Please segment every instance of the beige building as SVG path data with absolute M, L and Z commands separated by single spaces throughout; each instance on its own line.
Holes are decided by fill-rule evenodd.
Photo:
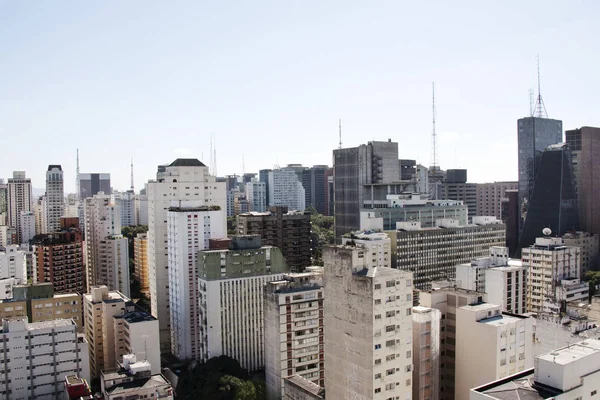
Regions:
M 412 314 L 413 322 L 413 387 L 412 400 L 438 400 L 440 392 L 440 332 L 441 314 L 438 309 L 418 306 L 413 308 Z
M 90 371 L 93 379 L 99 377 L 102 370 L 113 368 L 117 367 L 117 361 L 125 354 L 134 354 L 142 360 L 146 360 L 152 364 L 152 373 L 160 373 L 160 355 L 158 325 L 158 321 L 148 313 L 138 310 L 131 300 L 119 292 L 111 291 L 105 286 L 90 287 L 90 293 L 84 295 L 85 327 L 85 335 L 89 343 L 90 363 Z
M 457 309 L 456 318 L 456 386 L 455 399 L 460 400 L 468 400 L 470 389 L 485 383 L 506 377 L 533 367 L 533 318 L 514 314 L 502 313 L 501 306 L 487 303 L 463 306 Z
M 499 219 L 503 219 L 501 203 L 502 199 L 506 198 L 506 190 L 518 190 L 518 182 L 494 182 L 492 183 L 482 183 L 476 185 L 476 215 L 487 215 L 494 216 Z
M 369 253 L 367 256 L 370 261 L 370 266 L 381 266 L 391 268 L 392 266 L 392 260 L 391 239 L 386 233 L 373 231 L 362 231 L 352 233 L 346 236 L 342 237 L 342 244 L 358 244 L 367 249 Z
M 328 399 L 382 399 L 397 398 L 406 399 L 412 397 L 412 273 L 385 267 L 370 267 L 368 250 L 359 245 L 353 246 L 331 246 L 323 249 L 324 277 L 325 341 L 325 369 L 327 373 L 325 387 Z
M 298 375 L 294 375 L 284 379 L 284 396 L 280 399 L 289 400 L 320 400 L 325 399 L 324 388 Z
M 576 231 L 578 232 L 570 232 L 563 235 L 563 242 L 565 246 L 573 246 L 581 248 L 581 270 L 579 278 L 583 279 L 588 271 L 592 270 L 596 267 L 600 253 L 600 236 L 597 234 L 589 234 L 591 233 Z
M 134 239 L 134 275 L 136 279 L 140 284 L 140 289 L 142 293 L 149 294 L 150 290 L 148 272 L 148 237 L 147 233 L 138 233 Z
M 322 283 L 323 267 L 308 267 L 305 272 L 285 274 L 281 280 L 268 282 L 265 287 L 264 304 L 264 329 L 265 373 L 268 398 L 272 400 L 285 398 L 284 379 L 296 374 L 301 378 L 305 379 L 319 387 L 324 387 L 323 334 L 323 290 Z M 314 327 L 318 328 L 314 335 L 305 335 L 307 327 Z M 310 339 L 296 339 L 302 336 L 310 336 Z

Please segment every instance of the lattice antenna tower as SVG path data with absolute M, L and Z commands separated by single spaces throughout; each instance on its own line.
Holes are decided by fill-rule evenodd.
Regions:
M 80 199 L 80 176 L 79 157 L 79 151 L 77 148 L 76 155 L 76 191 L 77 189 L 76 197 L 79 201 Z
M 436 122 L 436 118 L 435 95 L 435 84 L 433 81 L 432 86 L 432 142 L 431 165 L 430 169 L 435 170 L 439 170 L 438 153 L 437 145 Z
M 536 58 L 537 60 L 537 76 L 538 92 L 537 99 L 535 107 L 535 116 L 539 118 L 548 118 L 547 112 L 541 93 L 541 84 L 540 73 L 539 54 Z
M 131 184 L 130 189 L 133 193 L 134 189 L 134 180 L 133 163 L 133 157 L 131 157 Z
M 339 149 L 342 149 L 342 126 L 341 119 L 339 119 Z

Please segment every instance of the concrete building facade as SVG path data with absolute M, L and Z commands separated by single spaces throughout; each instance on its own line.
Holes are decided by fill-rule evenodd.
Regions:
M 438 400 L 440 392 L 440 332 L 441 315 L 440 311 L 434 308 L 415 306 L 412 311 L 413 321 L 413 387 L 412 400 Z
M 597 268 L 600 256 L 600 234 L 593 234 L 586 232 L 577 231 L 575 232 L 569 232 L 563 235 L 562 237 L 564 245 L 573 247 L 574 246 L 580 248 L 581 267 L 580 278 L 585 278 L 586 273 Z
M 269 194 L 269 207 L 278 206 L 287 207 L 288 209 L 302 212 L 306 209 L 305 196 L 305 190 L 302 184 L 301 178 L 299 179 L 297 174 L 293 169 L 285 168 L 283 169 L 276 169 L 269 172 L 269 182 L 268 186 Z
M 138 233 L 134 239 L 134 275 L 140 286 L 140 291 L 148 295 L 150 291 L 148 267 L 148 237 L 147 233 Z
M 17 243 L 19 244 L 23 243 L 22 240 L 21 219 L 20 221 L 21 211 L 32 211 L 32 192 L 31 179 L 26 177 L 25 171 L 13 171 L 13 177 L 8 179 L 7 187 L 8 189 L 8 223 L 7 225 L 16 229 L 17 237 Z
M 87 198 L 96 195 L 101 192 L 107 195 L 111 195 L 111 187 L 110 174 L 106 173 L 78 173 L 79 190 L 80 190 L 79 196 L 79 200 L 83 201 Z
M 64 192 L 64 183 L 62 167 L 59 165 L 49 165 L 46 174 L 46 224 L 47 224 L 45 232 L 54 232 L 60 228 L 60 219 L 64 214 L 65 209 Z
M 379 267 L 377 266 L 392 268 L 392 258 L 391 239 L 385 232 L 363 231 L 361 232 L 354 232 L 349 235 L 342 236 L 342 245 L 359 245 L 367 250 L 366 255 L 368 259 L 367 262 L 370 267 Z
M 476 185 L 476 215 L 485 215 L 494 216 L 500 220 L 504 220 L 504 216 L 502 213 L 502 200 L 507 198 L 506 190 L 518 190 L 518 182 L 493 182 L 491 183 L 482 183 Z
M 267 210 L 266 191 L 266 183 L 254 180 L 245 184 L 245 189 L 246 197 L 250 205 L 250 211 L 260 212 L 264 212 Z

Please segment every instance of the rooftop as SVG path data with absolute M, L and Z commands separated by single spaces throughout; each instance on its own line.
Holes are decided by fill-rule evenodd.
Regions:
M 563 365 L 579 360 L 600 352 L 600 340 L 590 339 L 585 340 L 585 341 L 573 344 L 567 346 L 539 356 L 538 358 L 541 360 Z
M 301 389 L 319 398 L 323 398 L 324 392 L 323 388 L 316 384 L 298 375 L 293 375 L 286 378 L 287 381 Z
M 157 319 L 151 315 L 144 311 L 134 311 L 132 312 L 126 313 L 123 317 L 124 320 L 129 323 L 136 323 L 141 322 L 156 321 Z
M 561 393 L 561 392 L 549 387 L 534 383 L 534 369 L 532 368 L 521 372 L 496 381 L 473 389 L 471 390 L 484 394 L 492 399 L 505 400 L 538 400 L 551 398 Z
M 204 167 L 206 166 L 202 162 L 197 159 L 193 158 L 178 158 L 168 166 L 173 167 Z
M 165 386 L 171 387 L 170 384 L 162 374 L 157 374 L 146 378 L 139 378 L 131 381 L 119 383 L 111 387 L 105 389 L 105 393 L 113 395 L 122 394 L 120 395 L 135 394 L 141 390 L 150 390 L 154 389 L 157 390 L 161 388 L 165 389 Z M 111 380 L 123 377 L 123 375 L 116 372 L 113 374 L 104 375 L 105 379 Z

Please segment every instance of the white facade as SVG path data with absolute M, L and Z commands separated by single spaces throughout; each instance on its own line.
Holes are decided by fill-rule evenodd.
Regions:
M 391 268 L 392 257 L 391 246 L 391 240 L 389 236 L 382 232 L 365 231 L 361 232 L 355 232 L 349 237 L 342 237 L 342 244 L 354 243 L 362 247 L 367 250 L 367 259 L 369 267 L 386 267 Z
M 500 306 L 488 303 L 464 306 L 457 309 L 456 318 L 456 383 L 455 400 L 467 400 L 471 389 L 480 385 L 529 369 L 534 366 L 533 349 L 533 318 L 502 314 Z
M 9 245 L 4 250 L 0 250 L 0 279 L 17 278 L 21 284 L 22 283 L 27 281 L 27 271 L 26 252 L 19 250 L 19 246 L 15 245 Z
M 171 332 L 171 353 L 181 360 L 197 360 L 200 356 L 200 313 L 198 281 L 196 262 L 198 251 L 209 249 L 209 239 L 227 237 L 227 232 L 223 230 L 225 218 L 224 210 L 211 210 L 197 201 L 193 202 L 182 202 L 172 202 L 178 205 L 169 208 L 167 216 L 168 246 L 169 297 Z
M 115 203 L 120 206 L 121 214 L 121 226 L 136 226 L 135 193 L 131 190 L 124 192 L 118 192 L 113 194 L 115 199 Z
M 581 269 L 580 259 L 581 249 L 578 247 L 564 246 L 562 238 L 546 237 L 536 238 L 536 244 L 522 249 L 522 258 L 523 266 L 527 268 L 528 273 L 527 282 L 527 312 L 539 312 L 543 311 L 544 301 L 556 302 L 556 288 L 562 280 L 579 278 Z
M 325 354 L 325 369 L 327 376 L 325 383 L 327 397 L 335 399 L 410 399 L 413 391 L 412 374 L 413 363 L 412 348 L 412 291 L 412 273 L 385 267 L 369 267 L 367 250 L 359 246 L 331 246 L 323 249 L 324 264 Z
M 469 290 L 480 291 L 485 291 L 485 270 L 492 267 L 500 266 L 504 266 L 508 264 L 508 248 L 500 246 L 493 246 L 489 248 L 489 256 L 477 258 L 468 263 L 460 264 L 456 266 L 456 282 L 458 287 Z
M 148 226 L 148 199 L 145 194 L 141 194 L 135 197 L 135 225 L 143 225 Z
M 21 283 L 21 279 L 11 278 L 7 278 L 5 279 L 0 279 L 0 300 L 11 299 L 13 296 L 13 286 Z
M 563 302 L 578 301 L 587 302 L 589 299 L 589 282 L 583 282 L 578 279 L 571 279 L 569 280 L 561 280 L 560 285 L 556 289 L 556 298 L 557 302 Z
M 105 284 L 112 290 L 118 291 L 129 297 L 130 293 L 129 252 L 128 239 L 119 234 L 105 238 L 99 242 L 100 250 L 100 254 L 106 254 L 108 264 L 104 262 L 100 261 L 101 275 L 106 277 L 105 282 L 98 282 L 101 284 Z M 103 271 L 105 267 L 105 272 Z
M 169 283 L 168 260 L 168 244 L 167 213 L 171 201 L 185 200 L 197 201 L 206 206 L 220 206 L 222 210 L 226 210 L 225 182 L 217 182 L 214 176 L 209 175 L 208 168 L 197 160 L 192 161 L 179 159 L 169 166 L 164 167 L 164 171 L 157 172 L 157 181 L 152 181 L 147 183 L 148 209 L 148 263 L 150 286 L 151 308 L 152 314 L 159 319 L 161 334 L 161 349 L 165 351 L 171 351 L 170 342 Z M 226 233 L 226 223 L 224 219 L 222 229 Z
M 63 383 L 66 375 L 76 375 L 89 381 L 90 375 L 88 349 L 88 344 L 82 336 L 78 335 L 76 323 L 71 319 L 62 319 L 44 322 L 28 323 L 26 319 L 3 320 L 0 335 L 0 340 L 3 344 L 3 350 L 0 354 L 0 376 L 5 377 L 0 387 L 0 397 L 4 399 L 47 399 L 62 398 L 64 391 Z
M 250 204 L 250 211 L 260 212 L 264 212 L 267 210 L 266 197 L 266 186 L 265 182 L 255 181 L 250 182 L 246 183 L 245 187 L 246 197 Z
M 13 178 L 8 178 L 8 226 L 16 228 L 17 234 L 17 242 L 21 244 L 20 213 L 23 211 L 31 211 L 32 205 L 32 191 L 31 180 L 26 177 L 25 171 L 13 171 Z
M 517 314 L 523 314 L 527 312 L 527 304 L 526 300 L 527 292 L 527 269 L 521 265 L 503 266 L 495 267 L 485 270 L 485 291 L 487 294 L 488 302 L 500 305 L 502 311 Z
M 600 254 L 600 235 L 577 231 L 578 232 L 570 232 L 563 235 L 563 242 L 565 246 L 571 246 L 580 247 L 581 251 L 581 269 L 580 278 L 585 278 L 585 274 L 592 269 Z
M 46 173 L 46 227 L 45 232 L 56 232 L 60 227 L 60 219 L 64 214 L 64 210 L 65 204 L 64 199 L 63 172 L 60 165 L 50 165 Z
M 47 228 L 48 228 L 47 217 L 47 213 L 46 200 L 45 196 L 40 196 L 35 202 L 32 209 L 35 217 L 35 228 L 36 234 L 43 234 L 48 233 Z
M 418 306 L 413 308 L 413 361 L 414 365 L 413 372 L 413 400 L 438 400 L 440 387 L 440 340 L 441 314 L 438 309 Z
M 35 216 L 32 211 L 22 211 L 20 215 L 21 243 L 24 244 L 28 244 L 31 239 L 36 235 L 36 225 Z
M 293 169 L 277 169 L 269 172 L 268 178 L 269 182 L 268 186 L 269 190 L 269 206 L 287 206 L 289 210 L 304 211 L 306 206 L 305 203 L 305 191 L 296 173 Z

